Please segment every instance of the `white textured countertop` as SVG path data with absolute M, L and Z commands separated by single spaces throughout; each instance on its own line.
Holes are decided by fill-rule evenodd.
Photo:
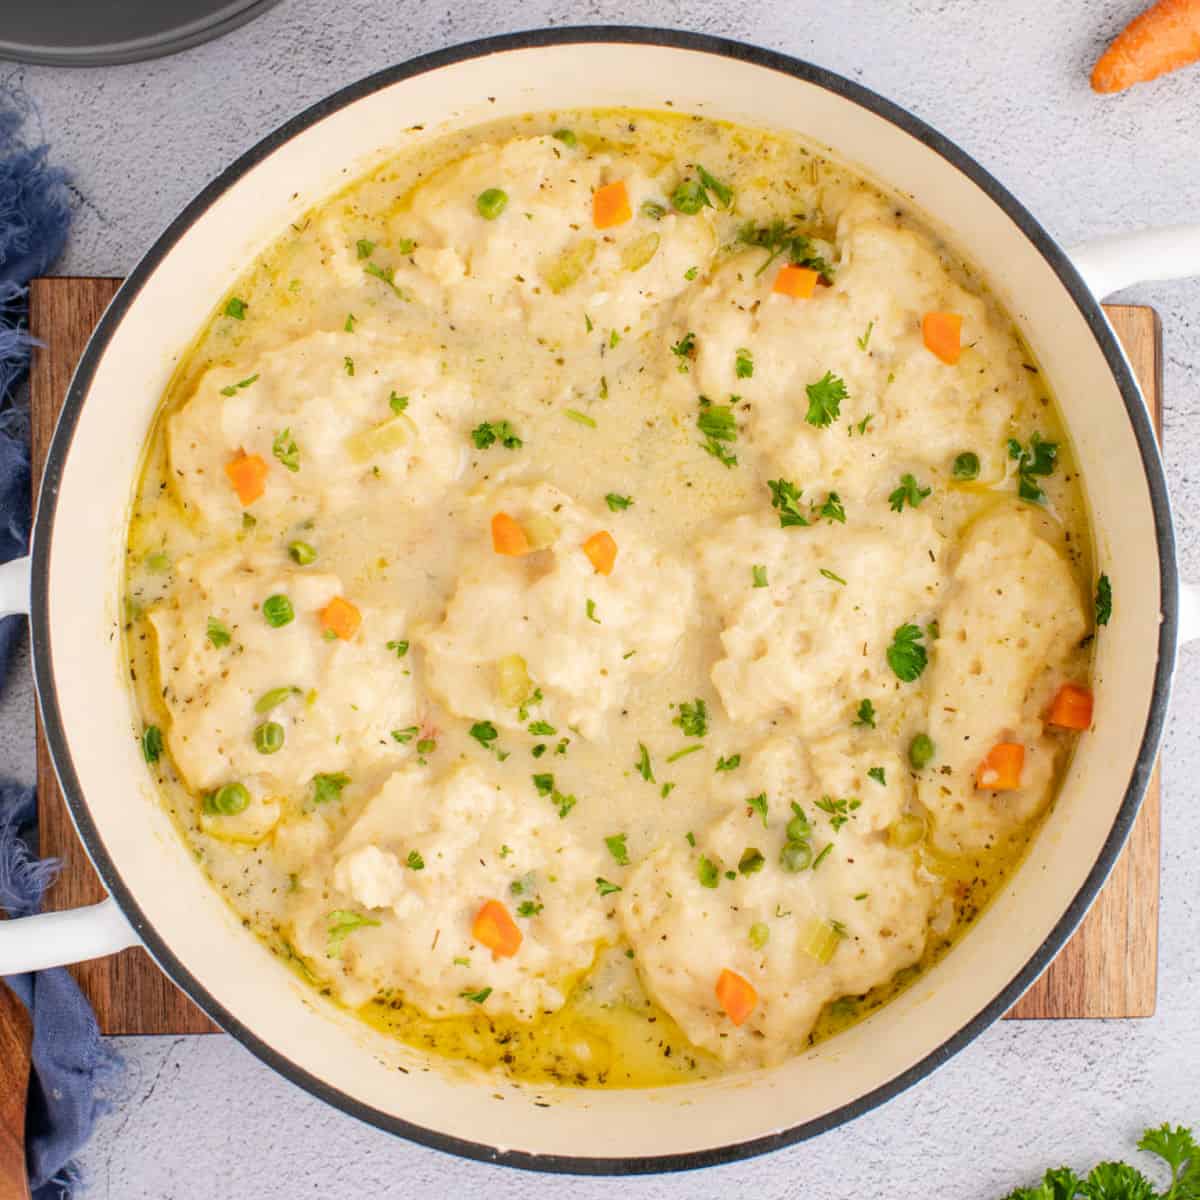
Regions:
M 176 211 L 226 163 L 300 108 L 369 72 L 429 50 L 518 27 L 594 22 L 672 25 L 752 41 L 826 66 L 867 84 L 934 124 L 1000 177 L 1063 243 L 1147 224 L 1200 220 L 1200 67 L 1110 99 L 1091 94 L 1086 75 L 1101 46 L 1144 0 L 753 0 L 732 6 L 693 0 L 666 6 L 628 0 L 481 0 L 469 6 L 377 0 L 285 0 L 275 10 L 217 43 L 158 62 L 88 71 L 29 68 L 19 72 L 39 108 L 55 161 L 71 168 L 83 200 L 62 272 L 124 275 Z M 1100 1157 L 1130 1156 L 1141 1128 L 1166 1120 L 1200 1123 L 1200 941 L 1195 928 L 1200 894 L 1200 682 L 1196 649 L 1183 652 L 1166 746 L 1159 1013 L 1146 1021 L 999 1024 L 916 1089 L 848 1126 L 776 1155 L 706 1172 L 623 1181 L 620 1195 L 646 1200 L 703 1197 L 993 1197 L 1060 1161 L 1089 1165 Z M 612 1194 L 610 1181 L 544 1177 L 458 1161 L 377 1132 L 306 1096 L 224 1037 L 119 1040 L 128 1065 L 125 1082 L 84 1157 L 88 1197 L 130 1200 L 384 1196 L 597 1199 Z M 1200 576 L 1200 281 L 1133 289 L 1125 298 L 1159 308 L 1165 337 L 1165 445 L 1185 574 Z M 34 733 L 24 663 L 0 700 L 0 772 L 32 778 Z

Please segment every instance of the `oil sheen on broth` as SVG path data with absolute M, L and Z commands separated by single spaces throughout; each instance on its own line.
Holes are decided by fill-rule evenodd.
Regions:
M 667 113 L 590 111 L 536 115 L 468 130 L 399 154 L 285 231 L 223 299 L 176 373 L 148 443 L 128 536 L 126 647 L 149 769 L 200 867 L 253 931 L 316 988 L 407 1043 L 530 1081 L 648 1087 L 782 1060 L 877 1008 L 948 950 L 1019 862 L 1054 794 L 1088 703 L 1091 567 L 1083 494 L 1050 394 L 1009 318 L 917 212 L 812 146 L 791 137 Z

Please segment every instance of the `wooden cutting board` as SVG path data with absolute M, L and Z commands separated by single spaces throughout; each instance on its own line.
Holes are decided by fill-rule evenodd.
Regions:
M 1152 1016 L 1156 1000 L 1160 809 L 1157 771 L 1127 846 L 1089 916 L 1049 969 L 1008 1016 L 1020 1018 L 1091 1018 Z M 88 278 L 34 279 L 30 297 L 30 329 L 43 345 L 34 355 L 31 382 L 33 476 L 35 495 L 54 425 L 71 376 L 91 332 L 120 283 L 116 280 Z M 97 1012 L 101 1030 L 108 1034 L 176 1034 L 215 1031 L 215 1027 L 160 973 L 142 949 L 131 949 L 111 958 L 81 965 L 72 969 Z M 49 908 L 62 909 L 98 901 L 105 894 L 76 838 L 38 725 L 38 762 L 42 853 L 62 859 L 64 871 L 46 899 Z M 1124 344 L 1158 423 L 1160 387 L 1160 329 L 1153 309 L 1111 305 L 1106 310 Z

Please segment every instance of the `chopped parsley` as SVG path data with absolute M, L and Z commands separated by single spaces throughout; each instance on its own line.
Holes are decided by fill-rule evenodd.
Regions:
M 285 468 L 294 473 L 300 470 L 300 454 L 297 444 L 291 435 L 290 428 L 284 428 L 275 437 L 272 446 L 272 454 Z
M 841 585 L 846 585 L 847 581 L 842 577 L 834 572 L 826 568 L 821 568 L 818 573 L 823 577 L 831 581 Z
M 741 765 L 741 756 L 739 752 L 727 757 L 720 756 L 715 767 L 715 772 L 727 772 L 735 769 Z
M 409 397 L 398 395 L 394 390 L 389 393 L 389 406 L 393 413 L 398 415 L 406 410 L 409 404 Z
M 601 877 L 596 877 L 595 881 L 597 893 L 601 896 L 606 896 L 612 894 L 621 892 L 623 890 L 621 886 L 615 884 Z
M 809 521 L 800 510 L 800 491 L 792 482 L 782 479 L 768 481 L 768 487 L 772 496 L 771 503 L 772 507 L 778 510 L 781 528 L 810 525 Z
M 423 857 L 420 852 L 414 849 L 409 852 L 406 861 L 406 865 L 408 869 L 416 871 L 422 870 L 426 867 Z
M 576 147 L 578 143 L 577 135 L 571 129 L 563 128 L 553 132 L 551 136 L 565 145 L 572 148 Z
M 724 443 L 736 442 L 738 434 L 733 408 L 729 406 L 713 406 L 702 398 L 701 402 L 702 406 L 697 418 L 697 424 L 700 431 L 705 437 L 705 441 L 700 444 L 702 448 L 728 468 L 737 466 L 737 456 L 729 450 Z
M 543 911 L 544 907 L 542 903 L 531 900 L 525 900 L 520 903 L 517 908 L 517 915 L 521 917 L 530 918 L 537 915 Z
M 755 796 L 746 798 L 747 807 L 750 811 L 759 813 L 763 821 L 764 829 L 767 825 L 768 801 L 765 792 Z
M 956 480 L 965 481 L 971 481 L 978 478 L 980 471 L 980 460 L 977 454 L 971 451 L 966 451 L 957 455 L 953 461 L 952 474 Z
M 859 702 L 855 721 L 852 723 L 857 726 L 866 726 L 872 728 L 876 728 L 876 712 L 871 699 L 864 699 Z
M 538 720 L 529 724 L 528 731 L 531 735 L 538 736 L 552 736 L 557 732 L 555 727 L 546 721 Z
M 490 720 L 473 723 L 468 732 L 470 736 L 476 740 L 484 749 L 491 750 L 499 732 Z
M 1045 441 L 1035 431 L 1026 450 L 1017 439 L 1009 439 L 1007 444 L 1009 458 L 1017 463 L 1018 497 L 1028 502 L 1042 504 L 1045 500 L 1045 494 L 1037 480 L 1052 474 L 1056 467 L 1058 447 L 1057 443 Z
M 246 312 L 249 306 L 245 301 L 237 297 L 231 297 L 226 304 L 224 311 L 224 315 L 240 321 L 245 319 Z
M 751 221 L 742 226 L 738 234 L 738 242 L 766 250 L 769 255 L 754 274 L 760 275 L 781 255 L 786 253 L 788 262 L 815 270 L 826 280 L 832 280 L 833 270 L 823 257 L 813 252 L 809 239 L 780 218 L 768 226 L 756 227 Z
M 814 806 L 828 815 L 831 828 L 836 834 L 850 819 L 853 814 L 861 805 L 861 801 L 853 798 L 844 798 L 836 799 L 825 794 Z
M 419 727 L 415 725 L 401 729 L 392 730 L 390 735 L 398 744 L 409 744 L 419 731 Z
M 362 927 L 379 926 L 379 921 L 348 910 L 333 910 L 328 915 L 328 934 L 327 957 L 338 957 L 345 939 L 350 933 Z
M 1097 581 L 1095 600 L 1095 621 L 1098 626 L 1106 626 L 1110 621 L 1112 610 L 1112 592 L 1111 583 L 1107 574 L 1101 573 Z
M 635 768 L 644 780 L 652 783 L 656 782 L 651 765 L 650 756 L 647 748 L 644 743 L 639 742 L 638 745 L 640 753 Z
M 683 748 L 673 753 L 667 757 L 665 761 L 670 764 L 703 749 L 703 744 L 695 744 Z
M 576 797 L 572 794 L 564 794 L 555 789 L 551 794 L 551 801 L 556 806 L 560 819 L 565 818 L 577 803 Z
M 882 786 L 886 786 L 886 781 L 885 768 L 878 766 L 867 769 L 867 775 Z
M 827 843 L 814 860 L 811 869 L 815 871 L 824 860 L 832 851 L 833 847 L 832 843 Z
M 367 262 L 364 267 L 365 273 L 379 280 L 387 285 L 398 298 L 408 299 L 404 292 L 394 281 L 394 269 L 390 267 L 381 267 L 373 262 Z
M 755 588 L 764 588 L 768 587 L 768 579 L 767 566 L 756 564 L 752 566 L 752 586 Z
M 554 787 L 554 778 L 553 774 L 545 773 L 547 774 L 535 774 L 531 777 L 535 787 L 539 795 L 546 796 L 552 794 Z
M 610 511 L 615 512 L 627 510 L 634 502 L 632 498 L 628 496 L 624 496 L 611 492 L 605 495 L 606 503 Z
M 698 878 L 701 886 L 712 889 L 716 888 L 719 883 L 719 869 L 715 863 L 706 856 L 700 855 L 698 867 Z
M 594 599 L 588 598 L 586 601 L 586 614 L 589 621 L 600 624 L 601 622 L 595 614 L 596 610 L 596 605 Z
M 386 642 L 386 649 L 395 653 L 398 658 L 403 658 L 408 652 L 410 645 L 409 640 L 394 640 Z
M 594 418 L 578 410 L 572 409 L 565 409 L 564 414 L 571 420 L 591 428 L 597 428 L 597 423 Z M 607 395 L 606 387 L 602 394 L 602 398 Z
M 901 475 L 900 484 L 889 496 L 889 505 L 892 511 L 901 512 L 907 503 L 910 508 L 917 508 L 925 498 L 931 494 L 931 487 L 921 488 L 913 475 L 908 473 Z
M 350 356 L 344 356 L 344 369 L 347 376 L 354 377 L 355 373 L 355 366 L 353 358 Z
M 835 522 L 844 524 L 846 520 L 846 513 L 838 493 L 830 492 L 820 508 L 814 505 L 812 510 L 818 518 L 824 518 L 831 523 Z
M 357 256 L 359 260 L 369 259 L 375 250 L 375 243 L 366 239 L 359 239 L 356 244 Z
M 886 652 L 886 658 L 896 676 L 903 682 L 913 682 L 921 675 L 927 664 L 927 650 L 921 642 L 924 635 L 920 628 L 913 624 L 903 624 L 895 630 L 892 642 Z
M 499 420 L 494 422 L 483 422 L 472 430 L 471 437 L 476 449 L 486 449 L 497 443 L 510 450 L 522 448 L 523 442 L 510 422 L 506 420 Z
M 225 396 L 234 396 L 238 390 L 247 388 L 257 381 L 259 377 L 257 373 L 245 379 L 220 389 L 220 393 Z
M 429 738 L 424 738 L 417 741 L 416 747 L 418 754 L 423 755 L 431 754 L 436 750 L 437 746 L 436 740 Z
M 707 171 L 702 165 L 697 163 L 696 170 L 702 185 L 714 194 L 722 207 L 727 209 L 731 207 L 734 193 L 730 187 L 718 180 Z
M 869 323 L 863 335 L 857 338 L 856 341 L 861 350 L 866 351 L 869 343 L 874 324 L 872 319 Z
M 604 843 L 618 865 L 628 866 L 630 862 L 626 844 L 627 833 L 622 833 L 604 838 Z
M 707 710 L 705 701 L 701 698 L 696 698 L 694 702 L 681 702 L 679 706 L 679 715 L 674 718 L 672 723 L 680 727 L 686 736 L 701 738 L 707 734 Z
M 750 349 L 743 347 L 735 350 L 735 376 L 739 379 L 753 377 L 754 371 L 753 355 Z
M 761 870 L 765 864 L 765 857 L 757 847 L 748 847 L 740 857 L 738 865 L 738 872 L 744 875 L 754 874 Z
M 705 207 L 712 207 L 712 203 L 703 184 L 694 180 L 684 180 L 678 184 L 671 196 L 671 204 L 678 211 L 686 215 L 695 215 Z
M 678 359 L 678 369 L 680 373 L 688 373 L 690 361 L 696 357 L 696 334 L 689 331 L 677 342 L 670 347 L 671 351 Z
M 226 625 L 217 618 L 210 616 L 207 621 L 206 631 L 207 639 L 214 648 L 221 648 L 231 643 L 231 635 Z
M 163 736 L 160 728 L 155 725 L 150 725 L 145 728 L 141 740 L 141 746 L 144 759 L 149 765 L 159 761 L 163 748 Z
M 489 986 L 474 992 L 467 990 L 460 992 L 460 997 L 474 1004 L 481 1004 L 485 1002 L 492 993 L 493 989 Z
M 828 371 L 818 381 L 805 385 L 809 405 L 805 420 L 810 424 L 819 427 L 826 427 L 840 415 L 840 403 L 849 397 L 844 380 Z
M 339 798 L 342 791 L 351 781 L 349 776 L 343 773 L 322 774 L 318 773 L 312 777 L 313 793 L 312 799 L 315 804 L 323 804 Z
M 357 319 L 353 313 L 349 313 L 346 318 L 344 329 L 345 332 L 353 333 Z
M 689 281 L 695 280 L 699 272 L 699 268 L 694 265 L 688 268 L 684 273 L 684 278 Z

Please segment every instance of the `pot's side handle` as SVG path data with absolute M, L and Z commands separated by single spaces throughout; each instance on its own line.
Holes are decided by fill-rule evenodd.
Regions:
M 1124 288 L 1140 282 L 1176 279 L 1200 276 L 1200 224 L 1181 224 L 1104 237 L 1069 249 L 1068 255 L 1097 299 L 1102 299 Z
M 18 614 L 27 614 L 30 610 L 31 569 L 29 557 L 22 557 L 0 565 L 0 617 Z
M 0 922 L 0 977 L 81 962 L 109 955 L 140 943 L 137 935 L 113 900 L 108 899 L 98 904 L 65 911 L 42 914 Z

